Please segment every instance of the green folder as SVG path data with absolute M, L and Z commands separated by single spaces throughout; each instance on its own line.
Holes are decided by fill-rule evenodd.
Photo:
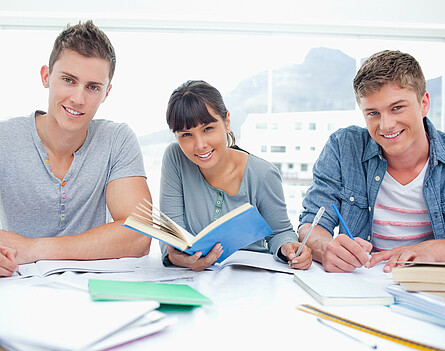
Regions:
M 120 281 L 100 280 L 89 280 L 89 289 L 92 299 L 96 301 L 127 300 L 155 300 L 162 304 L 179 305 L 199 306 L 212 303 L 210 299 L 200 293 L 196 290 L 185 284 L 175 284 L 148 282 Z

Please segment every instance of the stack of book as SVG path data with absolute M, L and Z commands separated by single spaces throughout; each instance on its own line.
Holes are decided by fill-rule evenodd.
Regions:
M 424 263 L 420 264 L 415 264 L 393 268 L 393 278 L 394 282 L 399 283 L 406 291 L 415 292 L 426 292 L 436 296 L 445 301 L 445 263 Z
M 398 285 L 392 285 L 387 288 L 388 292 L 394 296 L 396 303 L 391 307 L 394 311 L 399 312 L 412 317 L 445 326 L 445 263 L 438 263 L 417 263 L 395 268 L 393 270 L 393 281 Z

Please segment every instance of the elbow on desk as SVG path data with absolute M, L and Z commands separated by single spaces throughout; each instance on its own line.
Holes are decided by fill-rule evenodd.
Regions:
M 136 233 L 137 236 L 132 240 L 132 242 L 130 250 L 132 252 L 132 256 L 139 257 L 145 256 L 145 255 L 149 254 L 151 245 L 151 238 L 141 234 Z

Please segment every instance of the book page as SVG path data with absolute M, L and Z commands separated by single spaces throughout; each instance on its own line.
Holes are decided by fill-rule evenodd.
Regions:
M 47 276 L 51 274 L 64 272 L 68 271 L 79 272 L 109 273 L 124 272 L 130 272 L 134 270 L 132 267 L 120 259 L 106 259 L 102 260 L 41 260 L 34 263 L 19 265 L 19 272 L 22 277 L 33 276 Z
M 218 263 L 209 267 L 208 269 L 218 271 L 228 266 L 245 266 L 268 270 L 285 273 L 293 274 L 295 271 L 295 269 L 290 268 L 287 263 L 278 261 L 274 259 L 273 255 L 268 253 L 258 252 L 243 250 L 237 251 L 225 260 L 219 264 Z
M 136 218 L 130 216 L 125 221 L 124 225 L 145 235 L 147 235 L 171 245 L 181 250 L 187 249 L 191 244 L 195 237 L 189 233 L 184 229 L 178 225 L 176 225 L 176 231 L 175 235 L 164 231 L 149 224 L 142 222 Z
M 9 340 L 33 346 L 39 346 L 45 349 L 73 350 L 78 349 L 91 349 L 92 344 L 114 334 L 137 320 L 143 316 L 159 307 L 159 303 L 152 301 L 136 301 L 100 302 L 92 301 L 88 293 L 79 291 L 63 290 L 40 287 L 35 287 L 20 285 L 11 285 L 0 288 L 0 309 L 6 318 L 0 318 L 0 339 Z M 23 318 L 23 313 L 26 313 L 26 318 Z

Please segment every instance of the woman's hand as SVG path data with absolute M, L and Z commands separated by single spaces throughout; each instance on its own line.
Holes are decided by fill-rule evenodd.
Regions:
M 282 255 L 286 257 L 288 260 L 289 267 L 297 269 L 301 269 L 306 270 L 311 266 L 312 260 L 312 252 L 310 248 L 305 245 L 302 250 L 299 256 L 296 258 L 296 253 L 301 244 L 297 242 L 287 243 L 282 245 L 280 249 Z
M 217 261 L 221 255 L 223 251 L 222 245 L 218 242 L 207 255 L 203 257 L 201 251 L 196 252 L 192 255 L 187 254 L 180 251 L 169 245 L 167 245 L 167 251 L 169 259 L 173 264 L 177 266 L 189 268 L 195 271 L 201 271 L 207 268 Z

